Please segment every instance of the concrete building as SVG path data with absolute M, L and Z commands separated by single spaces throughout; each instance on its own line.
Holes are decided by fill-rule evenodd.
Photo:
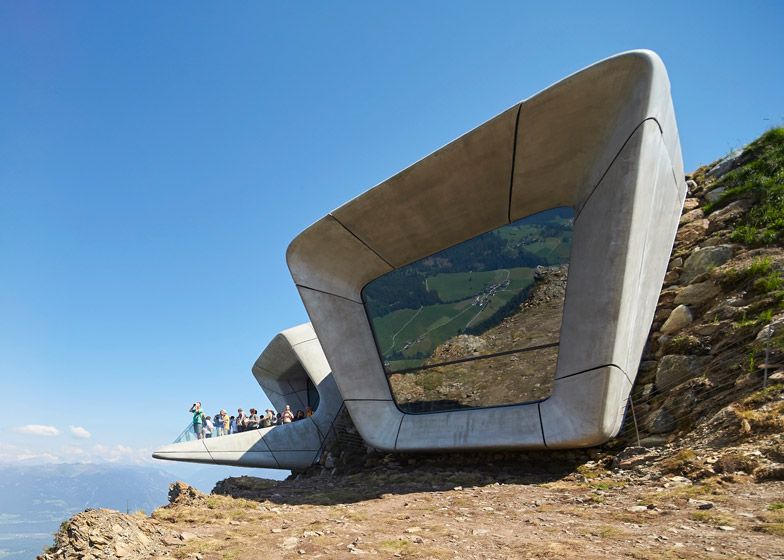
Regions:
M 686 192 L 680 146 L 666 70 L 657 54 L 633 50 L 596 63 L 519 103 L 320 219 L 291 241 L 287 262 L 313 326 L 300 326 L 277 336 L 255 364 L 253 373 L 274 404 L 307 399 L 307 377 L 319 390 L 319 413 L 309 422 L 165 447 L 154 454 L 158 458 L 258 466 L 301 467 L 315 460 L 325 430 L 343 401 L 364 441 L 380 450 L 417 451 L 586 447 L 603 443 L 619 431 L 652 320 Z
M 253 365 L 253 374 L 275 408 L 282 411 L 288 403 L 295 410 L 313 406 L 314 412 L 311 417 L 291 423 L 218 437 L 175 443 L 156 450 L 152 456 L 158 459 L 255 467 L 282 468 L 303 468 L 312 464 L 317 458 L 325 437 L 342 404 L 342 400 L 321 347 L 310 324 L 304 324 L 283 331 L 274 337 Z
M 513 448 L 568 448 L 601 444 L 618 432 L 653 316 L 686 191 L 680 147 L 667 74 L 661 59 L 651 51 L 633 51 L 609 58 L 572 75 L 511 108 L 325 216 L 295 238 L 287 251 L 288 265 L 356 427 L 369 444 L 383 450 L 412 451 Z M 548 210 L 566 207 L 573 212 L 568 278 L 551 392 L 531 402 L 418 413 L 403 411 L 390 386 L 391 372 L 379 343 L 383 336 L 369 314 L 366 286 L 482 234 Z M 522 355 L 531 349 L 523 346 L 503 353 Z M 432 367 L 433 356 L 426 356 L 423 366 Z M 422 330 L 410 343 L 421 344 Z M 421 353 L 402 357 L 420 361 Z

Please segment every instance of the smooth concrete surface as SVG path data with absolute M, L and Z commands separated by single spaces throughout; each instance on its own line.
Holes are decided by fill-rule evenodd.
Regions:
M 311 382 L 319 394 L 319 404 L 312 416 L 296 422 L 219 437 L 168 445 L 155 451 L 153 456 L 159 459 L 256 467 L 281 468 L 304 468 L 316 461 L 325 438 L 342 405 L 342 398 L 312 326 L 308 323 L 284 331 L 275 336 L 256 361 L 252 369 L 253 374 L 277 410 L 282 411 L 286 404 L 290 404 L 293 411 L 307 407 L 307 379 Z
M 313 288 L 360 302 L 356 295 L 366 283 L 392 270 L 391 266 L 365 245 L 354 235 L 332 216 L 328 216 L 312 226 L 312 234 L 322 240 L 323 247 L 305 243 L 298 243 L 296 239 L 287 248 L 287 260 L 312 263 L 307 267 L 303 267 L 292 272 L 296 284 Z M 358 274 L 349 276 L 344 273 L 346 267 L 354 268 Z M 329 251 L 323 251 L 324 246 L 329 247 Z
M 423 414 L 419 415 L 404 414 L 397 440 L 396 449 L 401 451 L 426 449 L 436 451 L 513 448 L 541 448 L 544 444 L 538 410 L 535 404 L 522 408 L 518 406 L 504 406 L 476 409 L 457 410 L 446 413 Z
M 556 447 L 579 447 L 603 443 L 617 431 L 653 315 L 686 190 L 682 160 L 667 74 L 659 56 L 649 51 L 630 51 L 592 65 L 518 104 L 336 210 L 302 232 L 291 244 L 286 259 L 350 414 L 364 439 L 376 448 L 409 450 Z M 572 206 L 576 214 L 555 387 L 551 396 L 543 402 L 504 407 L 404 415 L 394 404 L 361 299 L 362 287 L 388 270 L 400 267 L 515 220 L 558 206 Z
M 619 429 L 631 384 L 625 373 L 615 366 L 608 366 L 556 380 L 552 396 L 539 404 L 545 445 L 549 448 L 574 448 L 600 445 L 615 435 Z
M 320 322 L 328 322 L 332 325 L 325 329 L 319 339 L 323 348 L 331 348 L 331 354 L 328 358 L 334 371 L 341 370 L 341 375 L 334 377 L 344 399 L 361 400 L 391 400 L 391 395 L 381 361 L 377 352 L 372 332 L 363 305 L 326 293 L 300 287 L 299 291 L 300 295 L 313 323 Z
M 487 231 L 507 223 L 510 173 L 514 149 L 514 136 L 517 118 L 517 107 L 513 107 L 379 185 L 334 211 L 332 215 L 383 259 L 396 268 L 463 241 L 467 230 Z M 352 267 L 358 266 L 350 257 L 346 264 Z M 292 272 L 300 270 L 301 266 L 294 266 Z M 303 261 L 289 259 L 290 263 Z

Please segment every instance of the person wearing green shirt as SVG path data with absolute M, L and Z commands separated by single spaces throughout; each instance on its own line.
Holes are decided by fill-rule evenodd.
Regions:
M 198 440 L 199 439 L 203 439 L 204 435 L 203 427 L 204 423 L 204 414 L 201 408 L 201 403 L 197 401 L 192 406 L 189 411 L 193 413 L 193 428 Z

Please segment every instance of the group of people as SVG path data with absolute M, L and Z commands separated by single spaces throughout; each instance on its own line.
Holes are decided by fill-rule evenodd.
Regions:
M 262 428 L 266 428 L 278 425 L 286 424 L 307 418 L 313 414 L 313 409 L 309 406 L 304 410 L 298 410 L 295 414 L 291 409 L 290 405 L 286 405 L 284 411 L 276 413 L 273 409 L 267 409 L 264 415 L 260 415 L 255 408 L 249 408 L 249 414 L 246 414 L 243 408 L 239 408 L 236 416 L 230 415 L 223 409 L 212 417 L 203 412 L 201 402 L 194 402 L 190 410 L 193 415 L 193 428 L 197 439 L 216 437 Z

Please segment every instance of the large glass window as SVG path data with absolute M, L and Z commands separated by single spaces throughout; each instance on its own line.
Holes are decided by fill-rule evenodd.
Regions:
M 572 236 L 573 212 L 570 208 L 555 208 L 514 222 L 391 272 L 369 283 L 363 290 L 363 299 L 394 398 L 403 411 L 413 413 L 520 403 L 544 399 L 550 394 L 555 371 Z

